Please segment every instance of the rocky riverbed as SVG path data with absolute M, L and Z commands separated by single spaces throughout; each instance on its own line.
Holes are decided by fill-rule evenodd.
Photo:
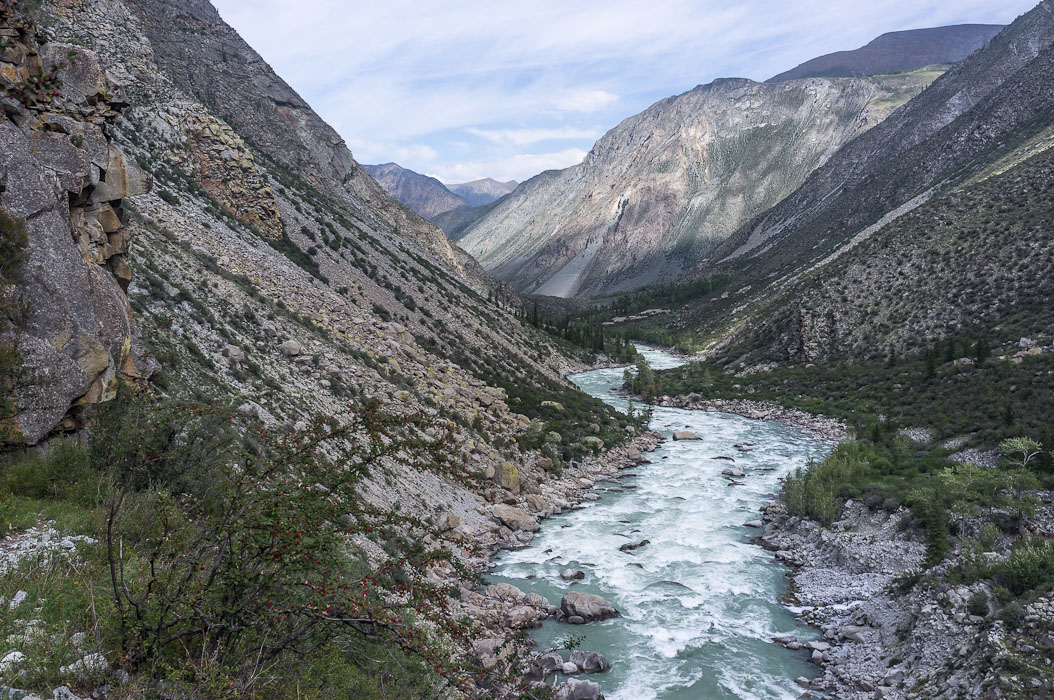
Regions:
M 942 578 L 957 562 L 956 555 L 929 573 L 930 579 L 909 587 L 898 585 L 923 567 L 925 546 L 907 525 L 911 515 L 905 508 L 893 513 L 871 510 L 859 502 L 848 502 L 840 520 L 825 529 L 815 522 L 788 515 L 779 501 L 763 508 L 765 528 L 759 543 L 795 570 L 791 575 L 794 609 L 810 624 L 822 631 L 822 640 L 803 643 L 791 635 L 772 640 L 791 649 L 804 649 L 821 671 L 815 679 L 798 679 L 803 687 L 845 700 L 932 698 L 1049 698 L 1054 688 L 1050 649 L 1054 642 L 1054 601 L 1044 596 L 1026 606 L 1021 629 L 1012 629 L 994 618 L 989 584 L 959 585 Z M 1050 522 L 1054 509 L 1044 505 L 1035 516 L 1038 522 Z M 983 610 L 969 603 L 973 597 L 986 601 Z M 1038 674 L 1028 672 L 1029 667 L 1047 669 Z M 1005 672 L 1007 668 L 1020 670 L 1020 675 Z
M 660 406 L 712 412 L 728 413 L 763 421 L 779 421 L 794 426 L 811 435 L 827 441 L 840 442 L 848 438 L 845 424 L 836 419 L 774 404 L 743 399 L 705 399 L 697 394 L 676 397 L 666 396 L 659 397 L 653 402 Z

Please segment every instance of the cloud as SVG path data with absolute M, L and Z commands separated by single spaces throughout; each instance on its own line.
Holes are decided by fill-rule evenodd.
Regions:
M 298 0 L 212 0 L 223 16 L 368 162 L 393 160 L 417 170 L 451 170 L 474 164 L 507 164 L 524 155 L 546 163 L 556 139 L 582 151 L 591 147 L 596 135 L 654 102 L 719 77 L 744 77 L 762 80 L 821 54 L 859 47 L 883 32 L 966 22 L 1007 22 L 1031 8 L 1037 0 L 877 0 L 868 4 L 853 0 L 736 0 L 575 0 L 509 0 L 499 3 L 468 2 L 423 3 L 418 0 Z M 464 143 L 475 149 L 466 159 Z M 464 139 L 475 128 L 475 140 Z
M 470 127 L 465 131 L 496 144 L 510 144 L 518 146 L 525 146 L 545 141 L 566 140 L 579 140 L 583 139 L 594 141 L 603 133 L 598 129 L 589 129 L 570 127 L 535 129 L 505 129 L 493 130 Z
M 569 148 L 557 152 L 547 153 L 523 153 L 487 160 L 463 162 L 437 168 L 426 173 L 446 183 L 460 183 L 488 177 L 501 181 L 516 180 L 521 182 L 545 170 L 562 169 L 581 163 L 587 152 L 576 148 Z
M 555 103 L 559 109 L 578 112 L 595 112 L 613 105 L 619 100 L 617 95 L 601 90 L 590 90 L 586 89 L 568 91 L 556 98 Z

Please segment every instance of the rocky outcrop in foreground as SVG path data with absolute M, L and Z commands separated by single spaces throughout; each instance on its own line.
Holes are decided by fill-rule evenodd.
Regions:
M 0 84 L 4 94 L 0 127 L 0 205 L 7 214 L 24 220 L 28 238 L 23 280 L 15 293 L 25 316 L 17 320 L 13 341 L 23 362 L 13 429 L 16 436 L 32 445 L 57 427 L 70 431 L 81 426 L 81 408 L 113 398 L 120 376 L 139 377 L 150 375 L 158 366 L 141 351 L 125 294 L 133 275 L 126 258 L 131 243 L 122 200 L 149 192 L 153 179 L 111 142 L 106 131 L 127 104 L 119 82 L 106 72 L 95 53 L 78 45 L 55 42 L 39 43 L 34 29 L 6 10 L 0 17 Z

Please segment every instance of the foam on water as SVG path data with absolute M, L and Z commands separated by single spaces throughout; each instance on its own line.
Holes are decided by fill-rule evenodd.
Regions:
M 547 621 L 533 636 L 542 650 L 554 647 L 571 634 L 585 636 L 581 648 L 603 652 L 612 664 L 612 672 L 595 677 L 609 700 L 697 700 L 736 698 L 743 700 L 790 700 L 801 694 L 792 679 L 816 674 L 802 652 L 791 652 L 770 642 L 772 635 L 793 633 L 806 640 L 816 635 L 775 602 L 786 589 L 785 569 L 766 552 L 748 543 L 757 532 L 741 525 L 758 517 L 758 508 L 778 490 L 780 477 L 824 454 L 829 447 L 788 425 L 755 421 L 736 416 L 659 407 L 654 411 L 651 429 L 669 436 L 676 430 L 691 430 L 703 438 L 698 441 L 669 441 L 648 456 L 652 463 L 633 469 L 635 490 L 603 493 L 600 500 L 547 521 L 529 548 L 502 554 L 492 579 L 507 581 L 528 592 L 537 592 L 555 603 L 573 586 L 558 576 L 568 566 L 586 571 L 586 579 L 572 588 L 600 594 L 615 604 L 624 617 L 580 627 Z M 628 402 L 612 392 L 624 381 L 622 368 L 598 370 L 571 377 L 582 389 L 623 411 Z M 677 367 L 681 361 L 663 352 L 640 348 L 651 366 L 658 369 Z M 742 486 L 729 486 L 721 471 L 730 467 L 743 470 Z M 619 552 L 620 545 L 645 539 L 651 544 L 632 552 Z M 740 452 L 735 444 L 753 442 L 752 451 Z

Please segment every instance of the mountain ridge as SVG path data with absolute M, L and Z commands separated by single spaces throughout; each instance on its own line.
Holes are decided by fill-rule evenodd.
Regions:
M 770 78 L 765 82 L 775 82 L 813 77 L 855 77 L 909 70 L 932 64 L 958 63 L 983 45 L 1003 29 L 1004 25 L 962 24 L 941 27 L 890 32 L 880 36 L 858 49 L 831 53 L 807 61 L 794 68 Z

